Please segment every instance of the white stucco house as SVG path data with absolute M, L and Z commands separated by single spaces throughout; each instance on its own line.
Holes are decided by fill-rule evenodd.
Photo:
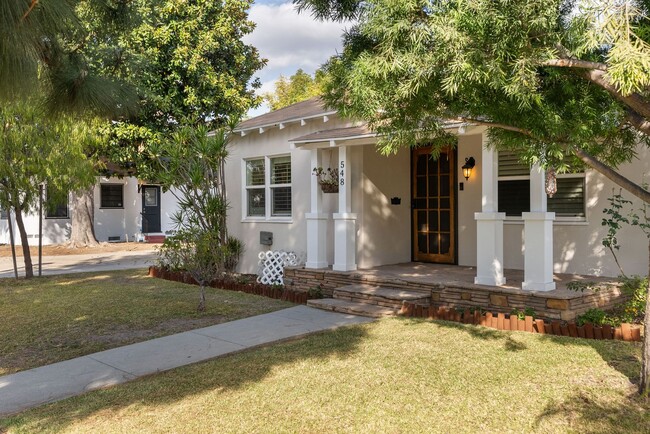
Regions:
M 135 177 L 98 177 L 94 190 L 94 226 L 97 239 L 101 242 L 112 241 L 110 242 L 147 240 L 158 242 L 173 229 L 172 217 L 177 207 L 176 198 L 169 192 L 163 192 L 160 186 L 140 183 Z M 43 209 L 43 244 L 60 244 L 69 240 L 71 229 L 71 202 L 69 197 L 66 202 L 60 204 L 54 209 Z M 30 245 L 38 245 L 38 213 L 24 215 L 25 226 Z M 0 243 L 7 245 L 10 241 L 8 222 L 6 211 L 0 215 Z M 15 242 L 19 246 L 20 240 L 14 218 L 12 218 Z
M 268 249 L 306 253 L 306 269 L 349 271 L 389 264 L 416 262 L 432 262 L 476 267 L 475 283 L 498 286 L 505 282 L 504 269 L 524 270 L 522 290 L 547 291 L 554 289 L 553 272 L 615 277 L 619 271 L 612 257 L 600 243 L 606 231 L 601 222 L 608 197 L 619 188 L 594 170 L 576 174 L 558 175 L 558 193 L 550 200 L 545 193 L 545 174 L 536 167 L 522 167 L 512 155 L 498 153 L 488 148 L 485 127 L 460 124 L 447 124 L 448 131 L 458 135 L 458 146 L 443 153 L 437 161 L 431 159 L 426 147 L 400 150 L 396 155 L 382 156 L 376 149 L 376 136 L 361 123 L 342 118 L 315 98 L 241 122 L 236 129 L 226 169 L 230 207 L 228 221 L 230 233 L 244 241 L 246 252 L 239 265 L 241 272 L 256 273 L 259 251 Z M 645 274 L 648 268 L 647 241 L 632 227 L 620 231 L 620 258 L 629 274 Z M 639 146 L 639 159 L 620 167 L 623 174 L 639 183 L 650 171 L 650 161 L 647 148 Z M 311 171 L 316 167 L 340 169 L 339 193 L 323 193 Z M 462 167 L 472 157 L 476 163 L 467 179 L 463 175 Z

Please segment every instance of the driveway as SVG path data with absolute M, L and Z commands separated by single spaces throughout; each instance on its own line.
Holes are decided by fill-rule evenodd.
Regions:
M 97 253 L 77 255 L 44 256 L 42 262 L 42 275 L 48 275 L 102 271 L 141 268 L 146 268 L 154 264 L 157 256 L 152 246 L 152 251 L 132 251 Z M 0 278 L 14 277 L 12 260 L 11 257 L 0 257 Z M 17 259 L 19 277 L 24 275 L 24 266 L 23 259 L 20 255 Z M 38 276 L 38 256 L 34 255 L 32 257 L 34 274 Z

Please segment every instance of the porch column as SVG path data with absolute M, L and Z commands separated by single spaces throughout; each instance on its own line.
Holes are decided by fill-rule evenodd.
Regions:
M 495 286 L 504 285 L 506 282 L 503 265 L 503 222 L 506 213 L 498 213 L 498 160 L 496 152 L 487 148 L 487 135 L 483 132 L 482 139 L 481 169 L 482 183 L 482 212 L 474 214 L 477 222 L 477 274 L 474 281 L 477 284 Z
M 351 271 L 357 269 L 356 260 L 356 221 L 357 215 L 351 212 L 351 165 L 347 146 L 339 146 L 339 193 L 338 213 L 333 214 L 335 233 L 334 259 L 333 270 L 340 271 Z
M 553 224 L 555 213 L 547 211 L 547 198 L 545 190 L 545 172 L 539 165 L 535 165 L 531 168 L 530 177 L 530 212 L 521 213 L 524 221 L 524 279 L 521 289 L 535 291 L 549 291 L 556 288 L 553 278 Z
M 328 215 L 322 212 L 322 192 L 319 186 L 317 176 L 311 176 L 310 189 L 311 212 L 306 214 L 307 228 L 307 260 L 304 268 L 318 269 L 328 267 L 327 256 L 327 229 Z M 311 162 L 310 173 L 313 168 L 322 166 L 322 160 L 320 152 L 316 149 L 311 149 Z

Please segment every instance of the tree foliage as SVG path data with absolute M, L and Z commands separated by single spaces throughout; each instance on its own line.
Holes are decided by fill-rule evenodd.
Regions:
M 212 129 L 225 126 L 241 117 L 262 100 L 253 93 L 259 83 L 252 75 L 266 63 L 260 58 L 256 48 L 242 42 L 242 38 L 253 30 L 254 24 L 246 16 L 252 0 L 227 0 L 216 2 L 208 0 L 197 0 L 189 3 L 183 0 L 134 0 L 131 6 L 139 18 L 137 24 L 121 38 L 120 49 L 125 63 L 121 74 L 139 89 L 140 109 L 137 116 L 123 118 L 111 126 L 112 148 L 111 160 L 123 164 L 136 163 L 142 178 L 152 178 L 157 175 L 153 172 L 155 160 L 149 148 L 158 144 L 170 133 L 185 125 L 206 125 Z
M 37 106 L 28 102 L 0 105 L 0 156 L 0 206 L 15 213 L 16 220 L 22 243 L 26 277 L 32 277 L 33 273 L 26 230 L 23 221 L 23 215 L 34 211 L 39 201 L 39 187 L 46 184 L 50 193 L 48 198 L 49 203 L 67 200 L 68 192 L 91 185 L 94 181 L 94 164 L 84 151 L 96 138 L 91 121 L 83 122 L 79 121 L 73 122 L 65 117 L 54 119 L 45 116 Z
M 178 210 L 173 217 L 176 224 L 176 234 L 166 239 L 161 251 L 161 265 L 171 268 L 179 268 L 188 271 L 201 286 L 201 293 L 199 307 L 200 312 L 205 308 L 205 286 L 225 273 L 234 271 L 244 248 L 240 241 L 228 235 L 226 221 L 228 205 L 226 194 L 226 183 L 224 167 L 228 152 L 229 135 L 225 128 L 210 132 L 205 126 L 192 127 L 186 126 L 175 131 L 168 140 L 164 141 L 153 149 L 160 167 L 158 181 L 165 190 L 169 190 L 177 199 Z
M 313 77 L 299 68 L 296 73 L 287 78 L 281 75 L 274 85 L 274 91 L 264 94 L 263 97 L 271 110 L 276 110 L 313 97 L 322 95 L 326 80 L 326 75 L 323 70 L 317 70 Z
M 99 35 L 88 30 L 81 18 L 81 11 L 92 10 L 103 20 L 94 27 L 115 28 L 122 19 L 121 13 L 126 11 L 129 0 L 53 0 L 47 1 L 5 0 L 0 8 L 0 100 L 11 101 L 20 98 L 31 98 L 45 91 L 45 98 L 51 112 L 84 113 L 89 111 L 106 116 L 132 111 L 135 107 L 132 89 L 110 72 L 116 59 L 111 51 L 93 52 L 94 40 Z

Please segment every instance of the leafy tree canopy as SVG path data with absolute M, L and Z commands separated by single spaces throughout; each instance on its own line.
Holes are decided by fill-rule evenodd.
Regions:
M 358 23 L 345 35 L 343 52 L 331 59 L 326 68 L 331 76 L 325 98 L 345 115 L 367 120 L 372 128 L 383 134 L 381 144 L 383 152 L 393 152 L 401 146 L 438 138 L 440 144 L 455 140 L 441 129 L 440 119 L 457 119 L 490 126 L 491 143 L 498 148 L 516 150 L 526 161 L 567 170 L 566 157 L 571 157 L 600 171 L 645 201 L 650 203 L 650 193 L 617 173 L 613 167 L 634 157 L 639 135 L 647 142 L 650 135 L 650 101 L 647 94 L 650 81 L 650 25 L 644 17 L 648 9 L 647 1 L 590 1 L 532 0 L 521 2 L 502 0 L 467 0 L 447 1 L 417 0 L 376 0 L 360 2 L 325 0 L 294 0 L 299 6 L 322 18 L 358 17 Z
M 275 87 L 274 92 L 270 92 L 263 95 L 264 99 L 272 110 L 276 110 L 312 97 L 322 95 L 324 91 L 326 79 L 326 75 L 324 71 L 319 69 L 315 73 L 313 77 L 299 68 L 295 73 L 289 77 L 281 76 L 275 83 Z
M 90 111 L 109 117 L 119 113 L 129 112 L 135 109 L 132 89 L 110 72 L 119 59 L 114 56 L 114 43 L 106 46 L 103 51 L 93 51 L 94 42 L 99 35 L 85 27 L 82 18 L 83 11 L 92 11 L 99 22 L 95 24 L 95 28 L 116 29 L 129 21 L 124 17 L 128 11 L 129 0 L 51 0 L 47 1 L 29 0 L 5 0 L 0 8 L 0 101 L 12 101 L 18 98 L 29 98 L 32 105 L 35 96 L 44 97 L 51 112 L 82 113 Z
M 211 129 L 222 127 L 240 118 L 252 107 L 258 105 L 262 100 L 253 93 L 260 83 L 252 75 L 266 63 L 260 58 L 256 48 L 242 42 L 242 37 L 254 30 L 254 23 L 248 20 L 247 13 L 252 0 L 227 0 L 216 2 L 209 0 L 198 0 L 191 2 L 180 0 L 133 0 L 131 6 L 140 21 L 120 39 L 120 51 L 124 61 L 120 74 L 139 88 L 140 108 L 137 116 L 123 118 L 111 126 L 113 161 L 125 164 L 135 161 L 143 178 L 154 176 L 151 162 L 157 157 L 148 148 L 167 139 L 172 132 L 182 125 L 206 125 Z

